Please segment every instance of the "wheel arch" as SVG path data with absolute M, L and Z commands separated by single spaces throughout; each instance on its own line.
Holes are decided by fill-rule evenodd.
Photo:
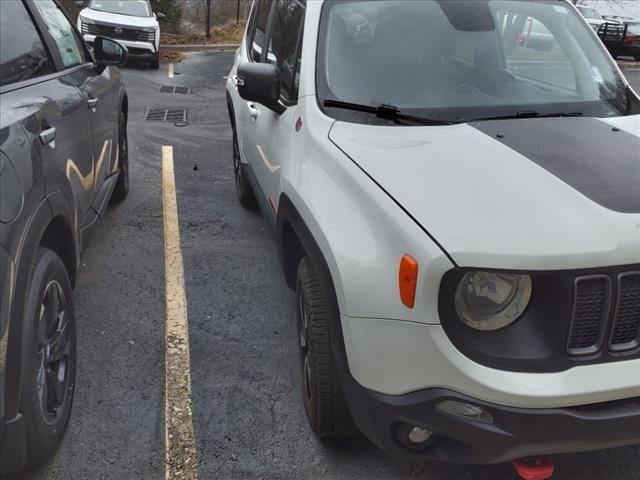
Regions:
M 7 349 L 5 387 L 5 418 L 12 418 L 18 415 L 21 391 L 19 387 L 22 374 L 22 354 L 21 343 L 23 328 L 25 300 L 32 261 L 38 248 L 42 247 L 51 249 L 61 257 L 73 286 L 79 263 L 79 239 L 74 227 L 74 218 L 62 192 L 54 192 L 40 203 L 26 224 L 14 257 L 16 268 L 14 279 L 15 288 L 11 300 L 8 344 Z

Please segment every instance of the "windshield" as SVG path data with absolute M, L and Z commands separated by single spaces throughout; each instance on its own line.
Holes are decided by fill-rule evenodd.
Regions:
M 147 0 L 92 0 L 89 7 L 94 10 L 131 16 L 146 17 L 151 17 L 151 10 Z
M 547 115 L 561 113 L 603 117 L 624 115 L 631 110 L 632 95 L 597 39 L 573 8 L 555 0 L 330 0 L 325 4 L 322 16 L 317 69 L 317 88 L 321 107 L 327 99 L 333 107 L 324 110 L 333 117 L 355 121 L 373 121 L 364 112 L 340 111 L 335 101 L 372 106 L 391 105 L 403 113 L 456 122 L 499 116 L 516 115 L 525 112 Z
M 586 7 L 578 7 L 579 10 L 585 18 L 590 19 L 594 19 L 601 20 L 602 16 L 594 9 Z

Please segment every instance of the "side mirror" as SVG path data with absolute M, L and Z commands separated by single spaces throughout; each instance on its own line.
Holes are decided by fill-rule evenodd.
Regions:
M 278 114 L 284 113 L 286 107 L 279 102 L 281 87 L 280 72 L 276 65 L 264 63 L 244 63 L 238 66 L 237 75 L 237 85 L 239 95 L 245 100 L 261 104 Z
M 166 17 L 166 15 L 165 14 L 161 12 L 157 12 L 156 14 L 156 18 L 160 21 L 164 20 Z
M 80 8 L 84 7 L 85 3 L 84 0 L 76 0 L 75 2 L 75 6 L 78 8 Z
M 95 63 L 99 66 L 103 67 L 108 66 L 122 66 L 128 61 L 128 51 L 126 47 L 114 40 L 99 36 L 97 36 L 93 42 L 94 50 L 93 48 Z

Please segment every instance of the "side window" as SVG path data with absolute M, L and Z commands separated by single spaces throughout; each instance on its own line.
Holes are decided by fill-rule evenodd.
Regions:
M 84 48 L 73 27 L 64 14 L 52 0 L 36 0 L 34 4 L 55 44 L 64 68 L 68 68 L 87 63 L 88 59 Z
M 27 80 L 56 72 L 51 59 L 35 27 L 29 14 L 21 1 L 0 1 L 0 86 L 2 86 Z
M 254 62 L 260 62 L 263 50 L 266 43 L 266 34 L 271 6 L 271 1 L 262 0 L 257 6 L 253 28 L 250 40 L 250 53 L 251 57 Z
M 281 93 L 287 100 L 296 100 L 298 92 L 300 67 L 300 51 L 305 12 L 304 6 L 297 0 L 276 0 L 276 5 L 272 23 L 267 56 L 267 62 L 277 65 L 281 73 Z

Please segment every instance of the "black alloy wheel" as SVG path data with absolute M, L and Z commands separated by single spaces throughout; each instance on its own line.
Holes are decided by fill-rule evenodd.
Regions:
M 111 203 L 120 203 L 126 198 L 129 192 L 129 168 L 128 145 L 127 122 L 127 115 L 123 111 L 120 115 L 118 134 L 118 165 L 120 170 L 118 179 L 111 198 Z
M 31 267 L 26 295 L 22 344 L 22 363 L 20 411 L 24 417 L 27 447 L 27 456 L 25 470 L 31 470 L 41 465 L 54 454 L 63 438 L 70 418 L 75 387 L 76 361 L 76 332 L 70 280 L 63 262 L 55 252 L 44 248 L 38 248 Z
M 66 393 L 69 386 L 70 377 L 69 373 L 71 360 L 70 356 L 71 328 L 67 319 L 67 301 L 61 286 L 56 280 L 52 280 L 46 287 L 42 300 L 37 330 L 37 368 L 36 382 L 39 402 L 43 420 L 49 425 L 53 425 L 59 420 L 68 399 Z

